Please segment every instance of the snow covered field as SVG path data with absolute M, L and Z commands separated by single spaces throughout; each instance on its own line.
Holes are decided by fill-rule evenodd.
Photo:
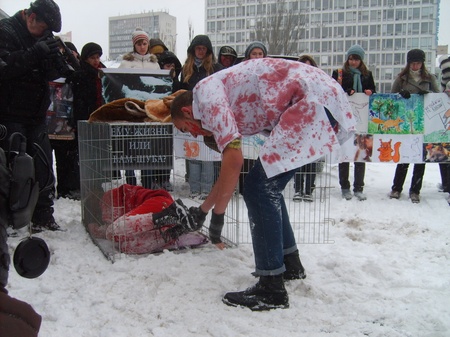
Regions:
M 369 200 L 362 202 L 355 200 L 348 201 L 341 199 L 337 176 L 337 165 L 331 165 L 331 214 L 336 224 L 329 229 L 333 244 L 300 244 L 299 248 L 307 273 L 306 280 L 287 282 L 287 288 L 290 298 L 290 309 L 265 312 L 253 312 L 247 309 L 228 307 L 220 301 L 226 291 L 243 290 L 257 281 L 251 275 L 254 266 L 252 248 L 249 243 L 221 251 L 209 244 L 197 249 L 142 256 L 119 255 L 114 264 L 108 261 L 87 234 L 81 220 L 80 202 L 61 199 L 55 201 L 55 217 L 66 232 L 46 232 L 36 235 L 45 239 L 52 253 L 50 265 L 43 275 L 33 280 L 22 278 L 11 268 L 8 288 L 10 295 L 30 303 L 43 317 L 40 337 L 62 337 L 213 336 L 221 337 L 256 336 L 330 336 L 442 337 L 450 335 L 450 208 L 446 201 L 447 194 L 438 192 L 436 186 L 440 181 L 438 164 L 427 164 L 420 204 L 412 204 L 407 197 L 412 170 L 411 165 L 404 188 L 405 192 L 399 200 L 389 200 L 388 195 L 396 165 L 367 163 L 365 192 Z M 20 241 L 20 236 L 9 240 L 11 253 Z

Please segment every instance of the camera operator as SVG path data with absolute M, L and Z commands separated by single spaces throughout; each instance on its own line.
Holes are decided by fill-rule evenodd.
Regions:
M 6 288 L 8 280 L 11 259 L 7 242 L 7 228 L 9 225 L 10 211 L 10 201 L 11 173 L 8 167 L 5 152 L 0 147 L 0 336 L 19 337 L 37 337 L 41 326 L 42 317 L 27 303 L 10 296 Z M 0 123 L 0 140 L 4 139 L 7 133 L 6 127 Z M 7 65 L 0 57 L 0 73 Z
M 40 186 L 46 186 L 55 179 L 52 172 L 50 178 L 48 172 L 48 165 L 52 165 L 52 155 L 50 143 L 46 131 L 46 113 L 50 103 L 49 86 L 48 81 L 66 75 L 61 73 L 68 69 L 62 62 L 63 58 L 59 48 L 60 42 L 54 38 L 51 32 L 59 32 L 61 28 L 61 17 L 59 6 L 52 0 L 36 0 L 26 9 L 19 11 L 13 16 L 0 21 L 0 57 L 4 63 L 0 70 L 0 124 L 5 125 L 8 133 L 5 139 L 0 140 L 0 146 L 8 152 L 8 137 L 15 132 L 19 132 L 28 139 L 27 151 L 31 156 L 35 155 L 35 148 L 32 144 L 37 143 L 44 151 L 48 161 L 35 159 L 36 178 Z M 53 204 L 54 184 L 50 183 L 50 187 L 41 191 L 32 219 L 32 230 L 36 232 L 47 230 L 55 231 L 60 229 L 53 216 Z

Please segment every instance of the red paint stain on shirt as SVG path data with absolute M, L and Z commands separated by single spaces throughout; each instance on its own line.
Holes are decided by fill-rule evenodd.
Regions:
M 271 153 L 273 154 L 264 155 L 262 159 L 264 161 L 270 164 L 271 164 L 275 162 L 280 161 L 281 159 L 280 155 L 276 153 Z

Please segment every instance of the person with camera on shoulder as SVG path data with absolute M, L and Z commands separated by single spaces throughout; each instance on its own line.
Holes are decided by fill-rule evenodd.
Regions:
M 28 140 L 27 151 L 35 160 L 36 179 L 41 187 L 39 198 L 32 219 L 32 232 L 47 230 L 55 231 L 60 229 L 53 216 L 54 176 L 52 168 L 52 151 L 47 133 L 46 115 L 50 102 L 50 95 L 49 82 L 57 78 L 66 76 L 71 70 L 60 51 L 61 41 L 56 39 L 51 32 L 61 32 L 61 15 L 59 7 L 53 0 L 35 0 L 28 8 L 19 11 L 11 17 L 0 20 L 0 57 L 5 64 L 0 70 L 0 123 L 6 127 L 7 131 L 6 137 L 0 141 L 0 146 L 7 152 L 9 147 L 8 140 L 10 135 L 17 132 L 23 135 Z

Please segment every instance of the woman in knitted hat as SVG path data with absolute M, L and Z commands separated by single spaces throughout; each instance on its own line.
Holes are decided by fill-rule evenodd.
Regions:
M 436 77 L 429 73 L 425 65 L 425 54 L 423 50 L 417 49 L 412 49 L 407 54 L 407 63 L 403 70 L 399 73 L 392 86 L 391 92 L 400 94 L 405 98 L 409 98 L 411 94 L 422 94 L 434 92 L 439 92 L 439 86 Z M 411 185 L 409 191 L 411 202 L 416 203 L 420 203 L 420 192 L 422 185 L 425 168 L 425 163 L 414 164 L 413 176 L 411 180 Z M 407 173 L 409 164 L 397 164 L 392 189 L 389 195 L 391 199 L 399 199 Z
M 136 28 L 132 33 L 132 37 L 133 51 L 128 53 L 124 55 L 119 67 L 120 68 L 156 69 L 160 69 L 157 57 L 153 54 L 150 53 L 149 42 L 149 37 L 147 33 L 140 28 Z
M 224 68 L 217 62 L 213 52 L 212 43 L 207 35 L 196 35 L 187 50 L 187 58 L 183 66 L 181 73 L 181 89 L 192 90 L 199 81 L 214 73 Z M 214 161 L 186 160 L 186 176 L 190 186 L 190 193 L 191 197 L 198 197 L 201 199 L 205 199 L 209 193 L 215 180 Z
M 258 58 L 262 58 L 267 57 L 267 49 L 263 43 L 258 41 L 253 41 L 255 42 L 250 43 L 246 49 L 245 52 L 245 60 Z
M 78 142 L 76 128 L 78 120 L 88 120 L 91 113 L 105 103 L 102 94 L 102 84 L 99 75 L 99 69 L 105 68 L 105 65 L 101 62 L 102 50 L 101 46 L 93 42 L 89 42 L 83 46 L 80 58 L 80 69 L 75 71 L 71 76 L 66 79 L 66 83 L 70 83 L 73 93 L 73 119 L 69 124 L 74 128 L 76 137 L 75 142 L 77 145 L 75 151 L 76 160 L 73 161 L 77 163 L 76 172 L 79 172 L 78 165 Z M 80 182 L 79 175 L 77 180 L 73 182 L 74 186 L 71 187 L 70 191 L 65 191 L 58 189 L 58 196 L 73 198 L 78 198 L 74 191 L 80 191 Z
M 149 40 L 149 35 L 139 27 L 133 31 L 131 36 L 132 38 L 133 51 L 124 55 L 119 67 L 119 68 L 140 69 L 160 69 L 157 57 L 153 54 L 150 53 Z M 142 185 L 148 188 L 152 188 L 151 183 L 152 185 L 153 178 L 149 177 L 149 172 L 142 171 L 141 174 Z M 136 185 L 137 181 L 134 170 L 126 170 L 125 175 L 127 184 Z
M 355 44 L 349 48 L 346 54 L 347 55 L 347 59 L 342 68 L 333 71 L 332 76 L 341 85 L 343 89 L 349 96 L 355 93 L 364 93 L 369 96 L 376 92 L 376 90 L 372 72 L 368 70 L 364 62 L 365 52 L 363 48 L 359 45 Z M 359 200 L 363 201 L 367 198 L 363 192 L 365 171 L 365 162 L 354 162 L 354 178 L 353 191 L 355 196 Z M 339 163 L 339 179 L 342 195 L 347 200 L 353 199 L 350 191 L 349 172 L 349 168 L 350 164 L 347 162 Z

